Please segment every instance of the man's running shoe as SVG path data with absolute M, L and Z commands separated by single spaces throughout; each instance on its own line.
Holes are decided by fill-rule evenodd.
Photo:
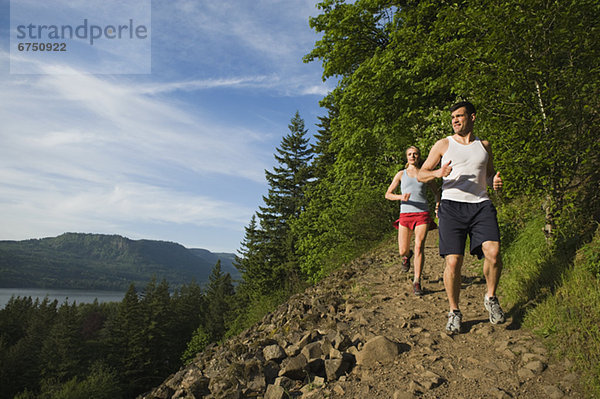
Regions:
M 448 313 L 448 321 L 446 327 L 446 333 L 449 335 L 459 334 L 461 331 L 462 314 L 459 310 L 455 310 Z
M 422 296 L 423 294 L 423 292 L 421 288 L 420 282 L 414 282 L 413 285 L 413 289 L 414 295 L 418 296 Z
M 408 272 L 410 269 L 410 260 L 413 255 L 413 251 L 411 249 L 409 253 L 407 256 L 403 256 L 402 258 L 402 262 L 401 267 L 402 272 Z
M 488 299 L 487 295 L 484 299 L 484 304 L 485 308 L 489 313 L 489 319 L 492 324 L 497 324 L 504 323 L 505 319 L 505 316 L 503 311 L 496 296 L 490 297 Z

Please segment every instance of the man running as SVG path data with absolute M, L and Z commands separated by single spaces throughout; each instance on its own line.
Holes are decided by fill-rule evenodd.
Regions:
M 461 285 L 461 272 L 467 235 L 470 235 L 470 254 L 485 258 L 483 268 L 487 289 L 484 299 L 484 304 L 492 324 L 504 323 L 505 316 L 495 295 L 501 273 L 502 265 L 500 254 L 500 235 L 495 209 L 487 193 L 487 186 L 491 185 L 496 191 L 502 187 L 502 181 L 499 172 L 495 174 L 491 147 L 488 141 L 477 138 L 473 133 L 474 122 L 476 118 L 475 107 L 469 102 L 463 101 L 453 105 L 450 109 L 454 134 L 436 142 L 429 153 L 428 157 L 418 173 L 418 181 L 428 182 L 437 178 L 443 178 L 441 201 L 438 212 L 439 224 L 439 251 L 441 256 L 445 258 L 444 283 L 450 307 L 446 332 L 451 335 L 461 332 L 462 314 L 459 307 L 459 300 Z M 434 169 L 441 162 L 440 169 Z

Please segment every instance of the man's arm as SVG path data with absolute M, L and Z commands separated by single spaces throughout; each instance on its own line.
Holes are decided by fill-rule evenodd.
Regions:
M 502 188 L 503 182 L 499 172 L 495 172 L 493 161 L 493 157 L 491 145 L 487 140 L 483 140 L 482 144 L 488 153 L 488 159 L 486 175 L 487 179 L 488 185 L 492 186 L 494 190 L 498 190 Z
M 452 169 L 450 165 L 451 161 L 448 162 L 440 168 L 436 170 L 433 170 L 440 162 L 444 153 L 445 153 L 448 147 L 448 142 L 446 138 L 436 142 L 429 153 L 428 157 L 421 167 L 417 177 L 418 181 L 426 183 L 438 178 L 445 177 L 449 175 Z

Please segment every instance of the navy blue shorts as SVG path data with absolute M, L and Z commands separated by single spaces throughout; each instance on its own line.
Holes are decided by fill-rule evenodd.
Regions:
M 486 241 L 500 241 L 500 236 L 497 218 L 497 213 L 495 208 L 491 201 L 487 200 L 479 203 L 467 203 L 448 200 L 442 200 L 438 209 L 439 227 L 439 252 L 442 257 L 453 254 L 458 255 L 464 255 L 467 234 L 470 238 L 470 251 L 471 255 L 476 255 L 479 259 L 483 258 L 482 243 Z

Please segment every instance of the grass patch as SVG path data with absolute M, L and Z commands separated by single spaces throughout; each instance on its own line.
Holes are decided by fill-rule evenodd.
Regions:
M 582 373 L 585 390 L 590 398 L 600 398 L 600 277 L 598 272 L 600 248 L 600 229 L 598 229 L 592 241 L 578 250 L 572 267 L 563 276 L 561 285 L 556 291 L 555 295 L 548 297 L 527 315 L 525 322 L 525 326 L 545 338 L 553 352 L 562 357 L 566 357 L 573 361 L 576 369 Z
M 542 228 L 544 223 L 543 216 L 537 216 L 525 224 L 523 228 L 504 251 L 503 260 L 504 267 L 501 282 L 501 291 L 503 299 L 507 304 L 507 306 L 514 306 L 526 303 L 533 299 L 543 286 L 541 279 L 542 269 L 542 264 L 550 260 L 549 251 Z

